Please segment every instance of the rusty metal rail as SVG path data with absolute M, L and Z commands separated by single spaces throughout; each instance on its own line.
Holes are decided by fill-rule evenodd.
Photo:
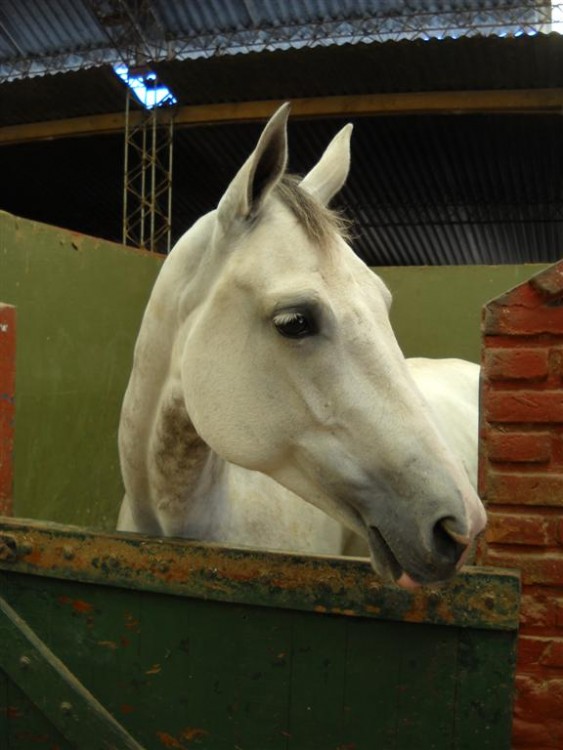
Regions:
M 360 617 L 500 630 L 515 630 L 518 625 L 520 586 L 519 575 L 513 571 L 486 568 L 468 567 L 446 584 L 412 592 L 382 584 L 375 578 L 367 561 L 358 559 L 311 557 L 243 549 L 179 540 L 149 538 L 137 535 L 101 533 L 57 524 L 5 518 L 0 520 L 0 570 L 206 599 Z

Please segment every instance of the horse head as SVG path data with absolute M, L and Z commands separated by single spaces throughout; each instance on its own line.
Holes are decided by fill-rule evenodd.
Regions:
M 406 586 L 446 579 L 456 571 L 473 539 L 485 525 L 485 512 L 462 464 L 440 433 L 429 406 L 414 383 L 389 321 L 391 295 L 379 277 L 362 262 L 349 246 L 341 218 L 327 206 L 349 174 L 351 124 L 335 136 L 315 168 L 300 181 L 287 175 L 286 104 L 271 117 L 254 150 L 230 184 L 215 211 L 204 220 L 212 235 L 206 263 L 196 271 L 207 274 L 206 292 L 192 313 L 181 353 L 180 376 L 186 408 L 200 437 L 224 460 L 265 474 L 366 538 L 375 571 Z

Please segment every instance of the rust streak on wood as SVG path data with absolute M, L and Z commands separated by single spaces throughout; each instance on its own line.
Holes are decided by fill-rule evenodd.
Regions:
M 0 524 L 0 538 L 14 553 L 5 560 L 0 559 L 0 569 L 16 572 L 222 601 L 393 620 L 509 630 L 518 627 L 519 581 L 515 572 L 486 569 L 469 568 L 444 585 L 410 592 L 382 583 L 375 577 L 367 560 L 348 558 L 309 557 L 177 540 L 153 538 L 130 534 L 95 533 L 72 527 L 5 518 Z

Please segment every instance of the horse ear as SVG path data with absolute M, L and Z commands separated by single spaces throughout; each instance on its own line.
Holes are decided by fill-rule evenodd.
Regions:
M 290 103 L 285 103 L 271 117 L 263 131 L 254 151 L 241 168 L 230 184 L 218 205 L 218 218 L 223 226 L 228 227 L 234 219 L 245 219 L 257 214 L 267 196 L 284 174 L 287 162 L 287 123 L 290 107 Z
M 333 196 L 342 188 L 348 176 L 350 165 L 350 141 L 353 125 L 349 123 L 341 129 L 329 144 L 318 163 L 303 179 L 299 185 L 311 194 L 324 205 L 328 205 Z

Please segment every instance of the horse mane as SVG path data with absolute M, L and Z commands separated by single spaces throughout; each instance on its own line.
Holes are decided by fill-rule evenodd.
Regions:
M 292 212 L 311 240 L 319 244 L 325 244 L 336 234 L 346 240 L 350 240 L 350 233 L 351 221 L 338 210 L 328 208 L 312 197 L 307 191 L 300 187 L 301 177 L 289 174 L 285 174 L 274 189 L 274 195 Z

